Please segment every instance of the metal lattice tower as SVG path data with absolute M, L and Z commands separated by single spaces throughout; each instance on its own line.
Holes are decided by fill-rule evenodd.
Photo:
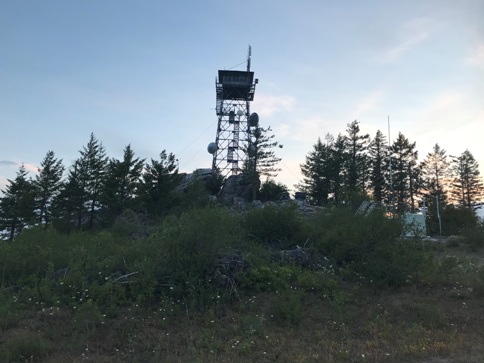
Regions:
M 208 151 L 213 154 L 212 171 L 217 171 L 224 176 L 239 174 L 244 163 L 248 156 L 247 152 L 249 148 L 250 132 L 251 134 L 250 126 L 254 124 L 254 119 L 259 117 L 250 114 L 250 102 L 254 100 L 255 87 L 258 82 L 254 77 L 254 72 L 250 71 L 251 49 L 249 45 L 249 48 L 246 71 L 226 70 L 219 70 L 216 80 L 216 113 L 218 118 L 218 122 L 215 142 L 209 144 Z

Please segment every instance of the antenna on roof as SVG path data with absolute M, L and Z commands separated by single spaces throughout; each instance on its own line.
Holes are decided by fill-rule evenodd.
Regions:
M 251 58 L 251 47 L 249 44 L 248 51 L 247 66 L 247 72 L 250 72 Z

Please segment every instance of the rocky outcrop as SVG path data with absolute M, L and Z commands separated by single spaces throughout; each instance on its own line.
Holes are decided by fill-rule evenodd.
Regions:
M 246 203 L 252 200 L 254 185 L 245 174 L 240 174 L 238 175 L 232 175 L 226 178 L 221 190 L 218 195 L 218 198 L 220 202 L 226 205 L 231 205 L 235 203 Z
M 206 183 L 209 183 L 212 178 L 212 169 L 208 168 L 205 168 L 201 169 L 197 169 L 192 173 L 184 174 L 180 174 L 181 178 L 180 184 L 177 186 L 176 190 L 179 192 L 185 192 L 190 184 L 196 180 L 198 180 L 202 181 Z

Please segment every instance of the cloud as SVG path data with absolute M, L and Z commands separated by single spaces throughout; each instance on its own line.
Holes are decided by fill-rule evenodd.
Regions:
M 24 162 L 24 166 L 26 170 L 34 173 L 38 173 L 39 167 L 33 164 L 25 163 Z
M 395 45 L 389 49 L 381 56 L 380 61 L 382 63 L 387 63 L 392 62 L 402 57 L 404 53 L 415 47 L 429 38 L 431 33 L 430 29 L 434 26 L 434 20 L 430 18 L 425 17 L 423 18 L 416 18 L 404 24 L 397 36 L 398 39 Z
M 0 165 L 12 166 L 16 166 L 17 164 L 16 162 L 8 160 L 0 160 Z
M 484 69 L 484 44 L 480 44 L 473 49 L 469 58 L 468 59 L 469 64 Z
M 258 94 L 254 103 L 255 106 L 254 109 L 260 116 L 270 116 L 277 112 L 286 111 L 292 111 L 294 107 L 295 102 L 295 98 L 291 96 L 281 95 L 283 96 L 278 96 L 266 94 Z
M 378 90 L 371 93 L 364 99 L 359 103 L 352 114 L 354 118 L 358 119 L 377 108 L 377 107 L 380 103 L 383 97 L 383 92 L 379 90 Z

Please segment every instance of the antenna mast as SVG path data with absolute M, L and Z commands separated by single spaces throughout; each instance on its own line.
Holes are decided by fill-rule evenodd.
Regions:
M 391 147 L 390 126 L 390 120 L 388 115 L 388 149 L 389 165 L 389 169 L 390 189 L 390 201 L 392 212 L 394 211 L 394 194 L 393 185 L 392 166 Z

